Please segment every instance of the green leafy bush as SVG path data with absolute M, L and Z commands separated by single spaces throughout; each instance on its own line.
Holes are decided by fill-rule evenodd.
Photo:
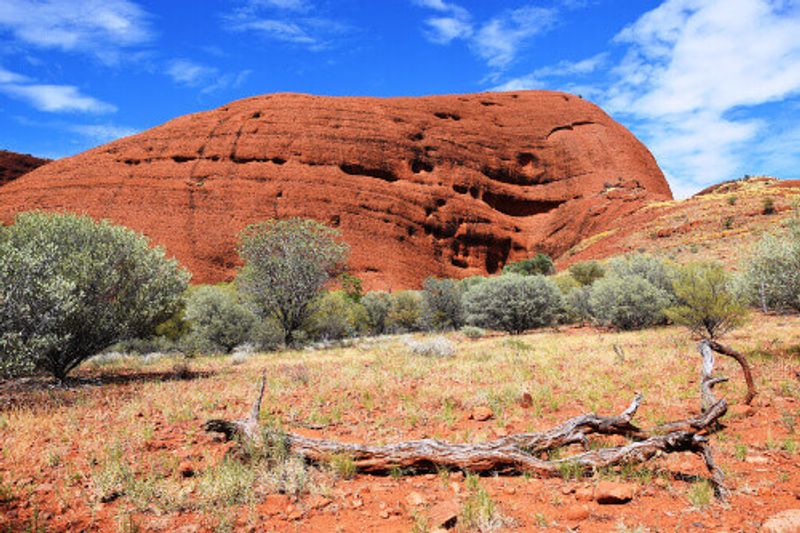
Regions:
M 61 381 L 81 362 L 114 343 L 127 338 L 144 337 L 152 333 L 155 326 L 170 316 L 178 306 L 190 276 L 175 261 L 166 259 L 162 248 L 150 248 L 146 238 L 126 228 L 105 221 L 97 222 L 86 216 L 33 212 L 18 215 L 13 225 L 0 228 L 0 355 L 4 369 L 16 373 L 37 366 L 47 370 Z
M 423 300 L 422 313 L 422 320 L 426 328 L 440 331 L 460 328 L 464 323 L 464 317 L 462 299 L 462 288 L 457 281 L 450 279 L 443 279 L 429 278 L 424 281 L 422 296 Z
M 540 275 L 524 276 L 517 274 L 506 274 L 492 278 L 471 288 L 464 296 L 464 303 L 468 322 L 473 326 L 506 331 L 513 334 L 519 334 L 529 329 L 553 324 L 563 309 L 563 298 L 558 288 L 553 281 Z
M 292 344 L 294 332 L 305 325 L 314 309 L 314 304 L 327 281 L 342 271 L 349 249 L 346 244 L 338 242 L 339 232 L 316 221 L 297 218 L 282 220 L 271 220 L 249 226 L 241 233 L 240 254 L 246 263 L 236 280 L 239 288 L 262 319 L 272 318 L 283 328 L 285 345 Z
M 477 339 L 485 336 L 487 331 L 479 327 L 468 325 L 461 327 L 461 333 L 467 337 L 471 339 Z
M 193 347 L 193 352 L 214 353 L 229 353 L 234 347 L 249 340 L 257 319 L 254 313 L 244 306 L 239 300 L 238 294 L 232 288 L 212 286 L 201 286 L 190 291 L 186 305 L 185 316 L 190 325 L 190 332 L 187 339 L 188 345 Z
M 672 304 L 672 298 L 668 292 L 654 285 L 644 277 L 635 274 L 621 275 L 615 273 L 607 276 L 597 281 L 592 285 L 590 298 L 588 303 L 593 317 L 600 323 L 614 326 L 622 330 L 640 329 L 661 323 L 665 320 L 664 309 Z
M 741 301 L 731 290 L 731 276 L 717 263 L 692 263 L 681 268 L 674 282 L 675 293 L 679 301 L 678 305 L 665 309 L 666 316 L 675 323 L 685 326 L 698 335 L 714 339 L 741 325 L 746 315 L 747 309 Z
M 640 277 L 646 280 L 655 287 L 663 291 L 671 301 L 675 302 L 673 283 L 676 273 L 676 268 L 674 264 L 658 257 L 647 254 L 631 254 L 612 259 L 608 264 L 608 272 L 622 278 L 635 277 Z
M 765 312 L 772 310 L 784 311 L 789 310 L 800 311 L 800 227 L 795 223 L 789 228 L 781 232 L 766 234 L 756 244 L 750 256 L 744 263 L 741 277 L 737 280 L 738 290 L 749 303 L 757 305 Z
M 605 269 L 599 261 L 591 260 L 576 263 L 569 267 L 569 272 L 578 283 L 583 286 L 588 286 L 605 276 Z
M 420 329 L 420 325 L 422 313 L 422 297 L 419 291 L 400 291 L 393 294 L 393 298 L 392 306 L 387 318 L 389 330 L 393 332 L 405 332 L 414 331 Z
M 503 268 L 503 273 L 514 273 L 524 275 L 549 275 L 555 273 L 555 267 L 553 261 L 548 255 L 541 253 L 537 253 L 533 258 L 511 263 L 507 265 Z
M 388 328 L 389 315 L 393 305 L 393 298 L 389 293 L 382 291 L 373 291 L 368 293 L 361 298 L 361 303 L 366 311 L 368 331 L 372 334 L 376 335 L 385 334 Z
M 365 333 L 368 329 L 368 317 L 367 312 L 363 305 L 353 299 L 343 291 L 326 292 L 315 305 L 314 311 L 309 320 L 309 324 L 306 329 L 311 337 L 320 340 L 333 340 L 356 336 Z

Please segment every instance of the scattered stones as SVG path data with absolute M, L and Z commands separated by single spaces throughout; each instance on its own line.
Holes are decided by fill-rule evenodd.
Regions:
M 768 518 L 762 525 L 761 531 L 768 533 L 800 533 L 800 509 L 790 509 L 778 513 Z
M 596 485 L 594 493 L 594 499 L 601 504 L 621 504 L 626 503 L 632 500 L 636 493 L 636 486 L 632 484 L 606 481 L 602 481 Z
M 530 408 L 533 404 L 533 400 L 532 395 L 528 392 L 523 392 L 518 401 L 520 407 L 525 408 Z
M 574 490 L 576 500 L 584 502 L 592 501 L 594 498 L 594 490 L 590 487 L 580 487 Z
M 494 414 L 490 408 L 486 406 L 478 406 L 473 409 L 470 418 L 479 421 L 485 421 L 493 418 Z
M 564 509 L 563 514 L 564 519 L 571 521 L 581 521 L 587 519 L 591 514 L 589 508 L 585 505 L 576 504 L 568 506 Z
M 414 507 L 426 504 L 426 498 L 421 494 L 417 492 L 412 492 L 408 494 L 406 499 L 409 504 Z

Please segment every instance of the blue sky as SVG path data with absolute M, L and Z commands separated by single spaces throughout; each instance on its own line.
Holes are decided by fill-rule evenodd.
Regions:
M 654 153 L 678 197 L 684 197 L 709 184 L 751 173 L 800 178 L 800 0 L 235 0 L 229 1 L 165 0 L 1 0 L 0 5 L 0 148 L 59 158 L 156 125 L 182 114 L 212 108 L 246 96 L 285 91 L 332 95 L 417 95 L 545 88 L 571 91 L 595 102 L 639 136 Z

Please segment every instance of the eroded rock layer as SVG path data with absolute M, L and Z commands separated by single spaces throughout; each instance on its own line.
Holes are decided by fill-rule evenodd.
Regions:
M 591 103 L 566 93 L 534 91 L 411 98 L 326 97 L 292 94 L 267 95 L 237 101 L 215 110 L 183 116 L 144 132 L 47 165 L 0 189 L 0 220 L 9 221 L 17 211 L 34 208 L 74 210 L 109 219 L 141 231 L 164 246 L 194 273 L 194 283 L 229 279 L 235 274 L 237 233 L 248 223 L 273 217 L 311 217 L 339 228 L 352 249 L 350 266 L 369 289 L 415 287 L 429 275 L 460 277 L 496 272 L 507 262 L 541 251 L 557 256 L 586 236 L 601 231 L 648 200 L 672 198 L 669 188 L 652 155 L 632 134 Z
M 17 153 L 4 150 L 0 150 L 0 187 L 24 174 L 33 170 L 50 161 L 47 159 L 42 159 L 26 154 Z

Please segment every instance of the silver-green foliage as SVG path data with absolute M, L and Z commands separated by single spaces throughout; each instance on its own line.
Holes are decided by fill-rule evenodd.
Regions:
M 190 276 L 173 260 L 166 259 L 163 248 L 150 248 L 147 238 L 131 230 L 105 221 L 97 222 L 86 216 L 32 212 L 18 215 L 13 225 L 0 228 L 0 368 L 4 372 L 16 373 L 36 367 L 45 368 L 61 381 L 81 362 L 119 340 L 147 335 L 176 309 Z
M 372 291 L 361 297 L 361 303 L 364 307 L 366 312 L 367 322 L 368 329 L 370 333 L 378 335 L 387 332 L 389 316 L 393 303 L 393 299 L 391 295 L 384 291 Z
M 236 346 L 249 340 L 257 319 L 254 313 L 240 302 L 237 292 L 231 288 L 212 286 L 201 286 L 191 291 L 186 302 L 185 318 L 189 321 L 191 329 L 187 341 L 190 346 L 195 347 L 198 351 L 216 353 L 228 353 Z
M 643 328 L 664 322 L 665 318 L 664 309 L 671 305 L 673 300 L 670 293 L 656 286 L 645 278 L 635 274 L 620 275 L 613 273 L 593 283 L 591 290 L 591 295 L 588 301 L 590 310 L 595 320 L 603 324 L 612 325 L 623 330 L 631 330 Z
M 294 333 L 305 324 L 313 311 L 315 302 L 320 294 L 325 283 L 341 270 L 348 255 L 348 245 L 337 241 L 339 235 L 337 231 L 313 220 L 294 218 L 283 220 L 271 220 L 249 226 L 241 233 L 240 254 L 246 263 L 237 279 L 237 285 L 260 317 L 275 319 L 283 330 L 286 344 L 292 343 Z
M 334 340 L 352 337 L 365 333 L 368 328 L 367 312 L 362 304 L 356 301 L 344 291 L 332 291 L 324 294 L 316 303 L 306 328 L 311 337 L 320 340 Z
M 424 281 L 422 295 L 423 299 L 422 320 L 425 328 L 439 331 L 460 328 L 464 323 L 463 305 L 462 301 L 463 291 L 460 283 L 452 279 L 439 279 L 431 277 Z
M 468 323 L 480 327 L 506 331 L 513 334 L 519 334 L 529 329 L 553 324 L 563 310 L 563 298 L 556 284 L 551 280 L 541 275 L 524 276 L 517 274 L 504 274 L 487 280 L 470 288 L 464 296 L 464 305 Z
M 738 280 L 738 289 L 749 303 L 759 306 L 763 311 L 776 310 L 791 310 L 800 311 L 800 227 L 795 223 L 789 229 L 782 232 L 766 234 L 757 242 L 750 256 L 744 263 L 741 276 Z

